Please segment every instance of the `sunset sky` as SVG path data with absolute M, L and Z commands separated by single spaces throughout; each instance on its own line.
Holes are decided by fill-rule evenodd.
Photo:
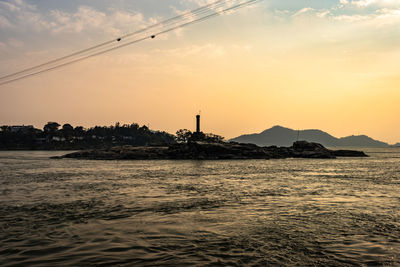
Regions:
M 202 130 L 230 138 L 246 133 L 260 132 L 277 124 L 294 129 L 321 129 L 337 137 L 355 134 L 363 134 L 390 143 L 400 142 L 400 0 L 299 0 L 293 1 L 265 0 L 257 4 L 232 14 L 225 15 L 149 40 L 63 68 L 30 78 L 0 86 L 0 125 L 32 124 L 41 129 L 46 122 L 70 123 L 74 126 L 112 125 L 116 122 L 147 124 L 153 129 L 174 133 L 181 128 L 194 129 L 196 112 L 202 111 Z M 120 36 L 213 1 L 197 0 L 0 0 L 0 77 Z

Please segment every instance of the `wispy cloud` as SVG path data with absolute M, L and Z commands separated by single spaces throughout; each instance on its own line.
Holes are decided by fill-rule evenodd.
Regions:
M 210 4 L 216 1 L 214 0 L 185 0 L 180 2 L 184 4 L 187 3 L 193 3 L 199 6 L 203 6 L 207 4 Z
M 312 11 L 314 11 L 314 9 L 310 7 L 307 7 L 303 8 L 295 13 L 295 14 L 292 15 L 292 17 L 294 17 L 298 16 L 302 14 L 308 13 Z
M 10 28 L 12 26 L 8 19 L 5 17 L 1 15 L 0 16 L 0 28 Z
M 20 41 L 22 40 L 13 39 L 15 38 L 10 38 L 7 43 L 12 47 L 15 48 L 20 48 L 24 47 L 24 42 Z
M 109 14 L 97 10 L 87 6 L 82 6 L 74 13 L 69 13 L 56 10 L 51 10 L 52 25 L 51 29 L 53 33 L 67 32 L 78 33 L 99 30 L 116 35 L 121 34 L 128 30 L 130 28 L 136 27 L 146 23 L 143 15 L 138 12 L 134 13 L 130 13 L 122 11 L 115 11 Z
M 374 13 L 364 14 L 342 15 L 333 16 L 333 19 L 341 21 L 354 22 L 361 22 L 368 26 L 375 28 L 379 28 L 387 26 L 400 25 L 400 9 L 381 8 L 383 9 L 377 9 Z
M 6 48 L 7 46 L 5 43 L 1 42 L 0 43 L 0 50 L 2 50 Z
M 223 46 L 212 43 L 206 43 L 208 44 L 200 45 L 192 45 L 184 47 L 171 49 L 156 49 L 155 52 L 158 53 L 165 55 L 183 58 L 181 57 L 196 56 L 204 56 L 213 58 L 214 57 L 220 57 L 226 54 L 226 48 Z
M 107 34 L 111 33 L 117 35 L 144 24 L 148 23 L 140 12 L 135 12 L 129 13 L 122 10 L 115 10 L 107 12 L 101 11 L 89 6 L 79 6 L 75 12 L 67 12 L 59 9 L 55 9 L 45 12 L 39 10 L 36 6 L 28 4 L 22 0 L 13 0 L 10 2 L 0 2 L 0 28 L 12 28 L 17 32 L 25 32 L 29 31 L 42 32 L 46 32 L 54 34 L 61 33 L 87 33 L 92 31 L 94 33 L 103 32 Z
M 386 7 L 390 7 L 399 6 L 400 4 L 400 0 L 356 0 L 350 1 L 346 0 L 342 0 L 340 1 L 344 4 L 350 4 L 358 7 L 377 6 Z
M 32 30 L 39 31 L 45 28 L 48 29 L 50 25 L 43 17 L 39 12 L 35 6 L 27 3 L 22 0 L 14 0 L 7 2 L 0 2 L 0 17 L 3 19 L 0 19 L 0 28 L 11 28 L 15 30 Z

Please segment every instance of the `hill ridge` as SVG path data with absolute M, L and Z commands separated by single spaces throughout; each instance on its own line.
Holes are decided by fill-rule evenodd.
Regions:
M 313 129 L 295 130 L 287 127 L 276 125 L 259 133 L 246 134 L 230 139 L 230 141 L 255 144 L 261 146 L 270 146 L 274 145 L 279 146 L 288 146 L 295 141 L 300 140 L 319 143 L 328 147 L 390 147 L 389 144 L 372 138 L 366 135 L 352 135 L 339 138 L 319 129 Z

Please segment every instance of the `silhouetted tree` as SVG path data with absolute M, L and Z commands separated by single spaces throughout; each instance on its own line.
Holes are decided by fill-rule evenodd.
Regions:
M 193 132 L 190 138 L 189 137 L 189 142 L 192 141 L 207 141 L 206 139 L 206 135 L 202 132 Z
M 210 133 L 209 133 L 205 135 L 205 140 L 209 142 L 220 143 L 224 141 L 224 137 L 222 137 L 222 136 Z
M 183 142 L 200 141 L 216 143 L 220 143 L 224 141 L 224 137 L 214 134 L 211 133 L 205 134 L 202 132 L 192 132 L 189 130 L 185 129 L 181 129 L 176 132 L 175 140 L 178 142 Z
M 71 125 L 67 123 L 62 126 L 62 133 L 66 140 L 71 140 L 74 133 L 74 129 Z
M 188 142 L 190 138 L 191 138 L 193 134 L 190 130 L 185 129 L 181 129 L 176 132 L 176 141 L 179 142 Z
M 58 129 L 60 125 L 56 122 L 49 122 L 44 126 L 43 130 L 44 129 L 45 134 L 48 139 L 49 140 L 57 134 Z
M 0 149 L 4 148 L 9 149 L 78 149 L 93 148 L 120 145 L 135 145 L 139 146 L 146 145 L 166 145 L 175 143 L 174 136 L 165 132 L 156 131 L 152 131 L 146 126 L 140 126 L 135 123 L 130 125 L 126 124 L 122 125 L 118 123 L 112 126 L 96 126 L 88 129 L 78 126 L 74 128 L 68 123 L 64 124 L 59 131 L 60 125 L 56 122 L 49 122 L 43 127 L 44 131 L 37 129 L 25 129 L 20 131 L 12 132 L 10 126 L 0 126 Z M 54 136 L 65 137 L 65 140 L 59 140 L 56 142 L 51 142 Z M 43 138 L 47 138 L 47 142 L 43 142 Z
M 83 137 L 85 133 L 84 127 L 80 126 L 78 126 L 74 128 L 74 136 L 79 137 Z
M 136 130 L 138 130 L 139 126 L 137 123 L 132 123 L 130 126 L 131 129 L 135 131 Z
M 10 129 L 10 127 L 8 126 L 2 126 L 0 127 L 3 132 L 9 131 Z

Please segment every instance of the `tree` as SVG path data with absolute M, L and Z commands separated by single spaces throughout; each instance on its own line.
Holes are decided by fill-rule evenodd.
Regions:
M 185 129 L 181 129 L 176 132 L 176 141 L 179 142 L 188 142 L 190 138 L 191 138 L 193 134 L 190 130 Z
M 70 140 L 72 137 L 74 132 L 74 128 L 69 124 L 67 123 L 62 126 L 62 130 L 63 136 L 64 136 L 66 140 Z
M 56 122 L 48 122 L 44 127 L 44 131 L 46 135 L 47 138 L 50 139 L 54 136 L 55 136 L 57 132 L 60 125 Z
M 138 130 L 142 132 L 149 132 L 149 128 L 145 125 L 144 125 L 140 127 L 139 128 Z
M 9 131 L 10 130 L 10 126 L 4 126 L 6 125 L 0 127 L 3 132 Z
M 139 128 L 139 125 L 136 123 L 132 123 L 130 126 L 131 129 L 135 131 Z
M 74 128 L 74 136 L 79 137 L 80 137 L 84 136 L 85 132 L 84 127 L 80 126 L 78 126 Z
M 60 125 L 61 124 L 59 124 L 56 122 L 48 122 L 44 127 L 44 131 L 47 132 L 54 132 L 58 131 L 58 129 Z
M 216 143 L 222 143 L 224 141 L 224 137 L 222 137 L 222 136 L 210 133 L 206 134 L 205 137 L 206 141 Z

